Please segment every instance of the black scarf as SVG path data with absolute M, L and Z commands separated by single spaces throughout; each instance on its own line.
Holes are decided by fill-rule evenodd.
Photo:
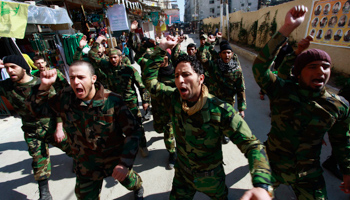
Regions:
M 222 59 L 221 58 L 217 60 L 217 64 L 219 68 L 222 72 L 232 72 L 238 69 L 239 67 L 238 62 L 236 60 L 232 59 L 228 62 L 230 63 L 224 63 Z
M 160 67 L 159 71 L 159 75 L 162 76 L 169 76 L 174 74 L 174 69 L 171 63 L 168 63 L 170 64 L 166 67 Z

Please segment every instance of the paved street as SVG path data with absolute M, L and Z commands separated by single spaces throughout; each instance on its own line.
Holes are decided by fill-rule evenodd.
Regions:
M 8 200 L 35 199 L 39 197 L 37 184 L 34 180 L 31 168 L 31 158 L 28 153 L 21 128 L 21 120 L 17 117 L 4 117 L 0 116 L 0 125 L 1 129 L 0 140 L 0 187 L 1 195 L 0 199 Z M 134 170 L 140 173 L 144 183 L 145 192 L 144 197 L 148 200 L 167 200 L 171 189 L 174 171 L 165 169 L 167 164 L 168 154 L 165 148 L 163 140 L 163 135 L 155 132 L 152 125 L 152 120 L 144 123 L 150 154 L 149 158 L 143 158 L 138 154 L 134 166 Z M 246 91 L 247 101 L 246 120 L 253 132 L 261 141 L 265 141 L 270 128 L 269 107 L 269 102 L 267 98 L 263 101 L 259 99 L 259 88 L 254 80 L 251 68 L 253 62 L 251 53 L 235 48 L 235 53 L 237 53 L 242 67 L 246 83 L 247 93 Z M 229 144 L 223 145 L 223 148 L 226 177 L 226 183 L 229 188 L 229 199 L 239 199 L 246 190 L 252 187 L 247 160 L 244 156 L 231 141 Z M 74 194 L 75 176 L 72 172 L 72 159 L 65 155 L 58 149 L 53 146 L 50 150 L 52 165 L 52 174 L 49 182 L 51 194 L 55 200 L 65 200 L 76 199 Z M 127 190 L 111 178 L 106 178 L 101 193 L 101 200 L 119 199 L 122 200 L 133 200 L 133 193 Z M 329 197 L 330 200 L 338 200 L 349 199 L 349 195 L 346 195 L 339 190 L 340 181 L 331 175 L 326 171 L 324 174 L 326 180 Z M 277 199 L 282 200 L 288 200 L 295 199 L 288 186 L 281 186 L 276 193 Z M 198 35 L 189 35 L 189 38 L 182 45 L 183 51 L 188 44 L 194 42 L 199 47 Z M 323 146 L 322 157 L 323 162 L 330 153 L 330 146 Z M 209 198 L 203 194 L 197 193 L 194 200 L 207 200 Z M 329 144 L 327 136 L 325 141 Z M 134 65 L 139 71 L 139 66 Z

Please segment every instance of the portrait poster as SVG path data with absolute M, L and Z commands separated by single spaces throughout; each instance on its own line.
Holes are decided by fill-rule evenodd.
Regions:
M 350 0 L 314 0 L 312 10 L 310 13 L 310 19 L 307 30 L 306 35 L 312 35 L 314 38 L 313 42 L 318 44 L 334 46 L 350 48 Z
M 116 31 L 129 30 L 129 29 L 126 12 L 124 4 L 114 4 L 114 6 L 112 7 L 108 7 L 107 14 L 111 28 L 111 31 Z

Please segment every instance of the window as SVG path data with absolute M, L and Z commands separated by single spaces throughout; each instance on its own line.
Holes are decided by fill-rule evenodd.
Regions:
M 210 4 L 214 4 L 214 0 L 210 0 L 209 3 Z
M 210 13 L 215 13 L 215 9 L 214 8 L 210 8 Z
M 251 6 L 251 3 L 248 3 L 248 6 Z
M 242 2 L 241 7 L 244 7 L 244 3 L 243 4 Z

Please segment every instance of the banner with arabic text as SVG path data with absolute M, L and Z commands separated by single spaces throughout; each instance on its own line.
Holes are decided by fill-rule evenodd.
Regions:
M 111 27 L 111 31 L 116 31 L 129 30 L 125 6 L 124 4 L 116 4 L 112 7 L 108 7 L 107 14 L 109 22 Z

